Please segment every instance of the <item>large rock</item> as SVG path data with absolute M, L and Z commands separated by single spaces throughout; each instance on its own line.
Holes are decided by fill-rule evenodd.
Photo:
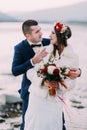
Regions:
M 21 108 L 22 102 L 20 97 L 18 93 L 19 92 L 12 92 L 11 90 L 11 92 L 8 90 L 0 90 L 0 112 L 3 113 L 12 112 L 16 111 L 17 113 L 20 109 L 21 111 Z M 0 114 L 0 116 L 1 115 L 3 114 Z M 11 113 L 11 115 L 12 115 L 12 114 Z
M 0 93 L 0 103 L 1 105 L 5 105 L 7 103 L 14 103 L 21 102 L 21 99 L 18 93 L 19 92 L 13 92 L 11 91 L 10 93 L 10 90 L 1 90 Z

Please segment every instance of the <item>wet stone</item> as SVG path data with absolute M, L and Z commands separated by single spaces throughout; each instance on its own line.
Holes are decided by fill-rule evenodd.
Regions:
M 0 109 L 1 107 L 0 112 L 0 130 L 17 130 L 21 129 L 19 128 L 21 124 L 21 119 L 22 109 L 21 111 L 22 103 L 20 102 L 16 102 L 18 103 L 10 103 L 12 104 L 8 103 L 4 105 L 1 105 Z

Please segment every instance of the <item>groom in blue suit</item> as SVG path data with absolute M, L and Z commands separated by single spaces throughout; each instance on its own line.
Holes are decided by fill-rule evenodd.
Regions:
M 44 48 L 40 53 L 35 55 L 35 51 L 34 49 L 36 44 L 36 48 L 39 49 L 41 45 L 42 46 L 45 46 L 50 44 L 50 40 L 48 39 L 43 38 L 42 40 L 42 34 L 41 29 L 38 25 L 37 21 L 33 20 L 28 20 L 23 23 L 22 28 L 24 34 L 26 38 L 26 39 L 22 41 L 18 44 L 15 46 L 14 51 L 14 55 L 12 65 L 12 72 L 14 76 L 22 75 L 23 73 L 23 78 L 21 88 L 19 91 L 20 94 L 22 99 L 22 119 L 21 130 L 24 130 L 24 118 L 25 114 L 28 104 L 28 100 L 29 96 L 28 89 L 31 83 L 31 81 L 27 79 L 26 74 L 27 70 L 35 66 L 34 65 L 34 64 L 39 63 L 42 59 L 44 57 L 48 54 L 47 53 Z
M 14 55 L 12 65 L 12 72 L 14 76 L 23 75 L 23 81 L 22 79 L 21 89 L 19 91 L 20 95 L 22 99 L 22 122 L 20 130 L 24 130 L 24 124 L 25 120 L 24 122 L 25 113 L 27 109 L 28 103 L 29 94 L 28 90 L 31 83 L 31 81 L 27 79 L 26 72 L 33 67 L 34 67 L 34 64 L 36 64 L 42 61 L 42 60 L 47 54 L 46 49 L 45 51 L 45 47 L 42 51 L 39 51 L 40 46 L 46 46 L 50 44 L 50 39 L 43 38 L 42 40 L 42 34 L 41 29 L 38 25 L 38 22 L 34 20 L 28 20 L 26 21 L 22 24 L 22 29 L 23 33 L 26 38 L 26 39 L 17 44 L 14 49 Z M 64 125 L 64 117 L 63 119 L 63 130 L 67 130 L 66 129 Z M 78 72 L 77 77 L 79 74 Z

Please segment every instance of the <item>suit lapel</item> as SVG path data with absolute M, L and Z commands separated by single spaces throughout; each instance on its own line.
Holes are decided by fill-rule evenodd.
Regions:
M 23 43 L 23 47 L 22 45 L 23 50 L 22 48 L 23 53 L 26 57 L 28 59 L 32 58 L 35 54 L 35 53 L 29 44 L 27 40 L 24 40 Z

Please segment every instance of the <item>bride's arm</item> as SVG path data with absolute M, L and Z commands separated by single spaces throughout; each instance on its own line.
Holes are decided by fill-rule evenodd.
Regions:
M 39 86 L 41 86 L 42 78 L 40 77 L 38 77 L 37 72 L 37 67 L 39 66 L 35 65 L 35 67 L 27 71 L 26 76 L 27 74 L 27 79 L 29 79 L 31 81 L 32 85 Z
M 64 83 L 67 87 L 67 89 L 64 88 L 62 84 L 60 84 L 60 88 L 64 91 L 68 91 L 73 89 L 75 87 L 76 79 L 75 77 L 74 79 L 75 75 L 77 69 L 78 71 L 79 65 L 79 58 L 78 57 L 74 52 L 70 46 L 69 45 L 68 49 L 65 50 L 64 54 L 59 61 L 58 64 L 58 65 L 62 66 L 60 65 L 64 66 L 63 65 L 70 68 L 70 70 L 69 75 L 66 76 L 68 76 L 64 81 Z
M 33 69 L 30 69 L 26 72 L 27 78 L 28 79 L 32 82 L 34 79 L 34 75 L 36 75 L 36 73 L 35 68 L 31 68 Z

